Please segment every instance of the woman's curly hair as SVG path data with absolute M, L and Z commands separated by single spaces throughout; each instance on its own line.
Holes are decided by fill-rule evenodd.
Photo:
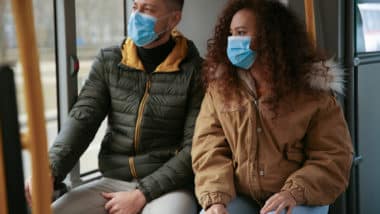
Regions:
M 238 92 L 240 91 L 241 87 L 236 69 L 230 62 L 227 56 L 226 52 L 228 36 L 230 35 L 230 25 L 233 17 L 239 10 L 246 9 L 251 10 L 255 18 L 257 36 L 255 36 L 256 51 L 264 63 L 268 72 L 264 75 L 271 84 L 271 89 L 274 96 L 273 103 L 274 107 L 282 97 L 289 92 L 293 92 L 298 93 L 305 90 L 311 90 L 306 81 L 306 74 L 311 71 L 312 63 L 318 61 L 326 59 L 313 45 L 307 34 L 305 26 L 294 14 L 281 3 L 274 0 L 230 0 L 220 15 L 212 38 L 208 40 L 207 47 L 208 53 L 207 53 L 202 76 L 206 90 L 211 84 L 216 86 L 219 92 L 224 95 L 224 100 L 229 100 L 236 95 L 240 96 Z

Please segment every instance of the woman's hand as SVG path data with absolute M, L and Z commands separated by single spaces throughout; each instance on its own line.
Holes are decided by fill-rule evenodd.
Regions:
M 228 212 L 226 208 L 223 204 L 215 204 L 211 205 L 206 211 L 205 214 L 228 214 Z
M 287 214 L 291 214 L 292 209 L 295 205 L 296 207 L 296 202 L 293 196 L 287 191 L 283 191 L 275 194 L 268 199 L 265 204 L 263 208 L 261 209 L 260 214 L 266 214 L 269 212 L 274 211 L 275 213 L 276 214 L 280 214 L 282 210 L 287 208 Z

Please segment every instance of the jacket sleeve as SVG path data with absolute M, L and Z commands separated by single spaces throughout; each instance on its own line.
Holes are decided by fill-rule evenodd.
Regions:
M 196 125 L 193 142 L 192 155 L 192 164 L 195 175 L 195 191 L 199 202 L 204 209 L 206 209 L 213 204 L 220 203 L 226 205 L 236 196 L 234 181 L 234 173 L 232 159 L 232 153 L 225 136 L 217 115 L 213 102 L 212 97 L 210 93 L 206 93 Z
M 201 58 L 194 71 L 190 85 L 191 88 L 188 100 L 187 108 L 187 112 L 184 123 L 184 132 L 181 146 L 176 155 L 170 159 L 162 166 L 154 172 L 140 180 L 138 187 L 143 193 L 148 201 L 150 201 L 170 191 L 187 186 L 193 183 L 193 174 L 191 166 L 191 157 L 190 155 L 192 143 L 192 139 L 195 123 L 204 94 L 201 84 L 200 75 Z
M 344 117 L 343 113 L 338 102 L 333 96 L 329 96 L 319 110 L 313 117 L 309 126 L 305 139 L 305 151 L 307 159 L 302 167 L 288 178 L 281 191 L 289 191 L 296 200 L 297 204 L 318 205 L 327 205 L 333 203 L 340 194 L 344 191 L 348 184 L 353 155 L 353 150 L 350 135 Z
M 96 57 L 88 77 L 83 87 L 77 100 L 56 139 L 49 151 L 50 166 L 56 183 L 61 182 L 75 165 L 94 137 L 102 121 L 105 117 L 107 113 L 109 105 L 109 94 L 105 75 L 103 51 Z

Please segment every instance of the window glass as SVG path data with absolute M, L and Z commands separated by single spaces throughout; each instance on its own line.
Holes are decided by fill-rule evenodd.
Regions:
M 122 0 L 99 1 L 87 0 L 76 0 L 76 24 L 78 57 L 80 61 L 80 70 L 78 76 L 78 90 L 80 90 L 89 73 L 91 65 L 95 57 L 99 52 L 101 48 L 117 45 L 120 45 L 124 38 L 124 1 Z M 98 168 L 98 164 L 97 157 L 101 141 L 104 135 L 106 127 L 106 119 L 102 124 L 94 140 L 81 158 L 80 161 L 80 172 L 84 173 Z
M 357 35 L 357 52 L 371 52 L 380 51 L 380 1 L 366 0 L 366 1 L 362 0 L 358 1 L 357 8 L 357 14 L 358 12 L 357 19 L 356 27 Z

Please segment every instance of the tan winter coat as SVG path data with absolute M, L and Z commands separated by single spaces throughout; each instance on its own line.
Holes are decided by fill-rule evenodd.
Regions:
M 315 95 L 303 94 L 299 96 L 288 95 L 279 105 L 276 118 L 265 101 L 269 98 L 264 96 L 257 100 L 254 95 L 254 82 L 243 71 L 239 71 L 239 75 L 247 87 L 247 92 L 240 103 L 232 101 L 227 106 L 216 89 L 211 87 L 206 94 L 197 121 L 193 139 L 192 154 L 192 162 L 195 175 L 196 195 L 202 207 L 206 208 L 215 203 L 227 204 L 235 197 L 237 193 L 247 195 L 261 204 L 273 194 L 282 191 L 288 191 L 295 197 L 297 204 L 314 205 L 325 205 L 333 203 L 336 199 L 347 187 L 353 154 L 351 139 L 341 107 L 332 92 L 343 92 L 342 73 L 336 66 L 328 62 L 329 70 L 320 64 L 314 64 L 312 74 L 307 77 L 311 86 L 322 92 Z

